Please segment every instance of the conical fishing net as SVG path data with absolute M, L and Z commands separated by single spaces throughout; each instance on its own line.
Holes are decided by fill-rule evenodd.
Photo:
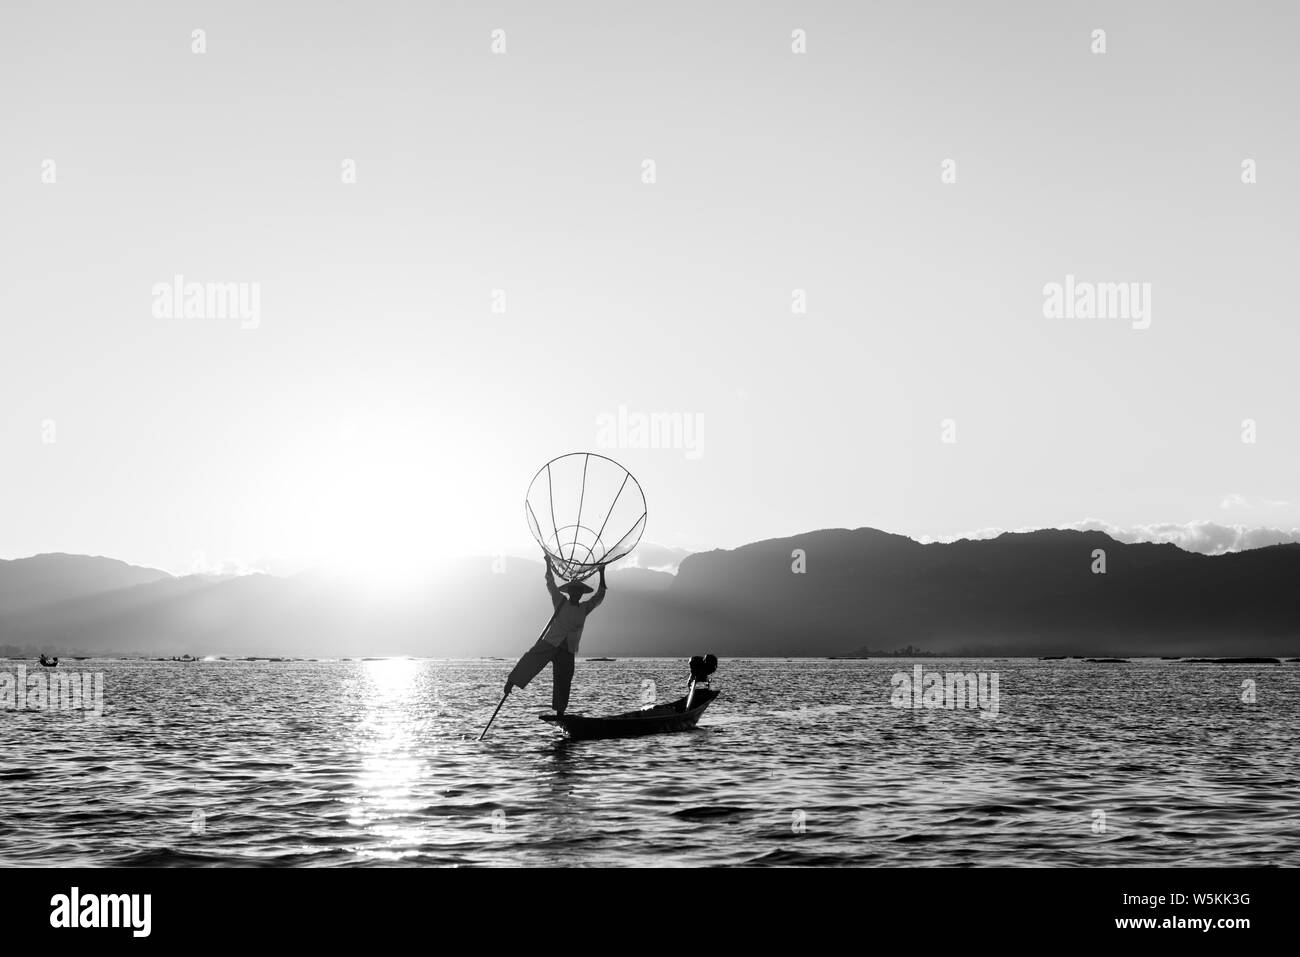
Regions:
M 596 572 L 600 564 L 614 562 L 630 553 L 639 541 L 645 527 L 647 515 L 645 498 L 639 483 L 625 468 L 610 458 L 595 453 L 577 452 L 554 459 L 539 470 L 529 486 L 525 504 L 527 522 L 534 538 L 551 559 L 557 574 L 568 581 L 579 581 Z

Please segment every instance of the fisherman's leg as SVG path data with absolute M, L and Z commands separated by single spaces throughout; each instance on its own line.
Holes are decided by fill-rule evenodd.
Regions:
M 575 654 L 566 647 L 562 647 L 557 650 L 553 660 L 553 688 L 552 705 L 557 714 L 562 714 L 566 710 L 575 668 Z
M 556 646 L 542 640 L 538 640 L 535 645 L 524 654 L 511 672 L 508 680 L 510 684 L 522 689 L 527 687 L 528 683 L 543 669 L 556 653 Z

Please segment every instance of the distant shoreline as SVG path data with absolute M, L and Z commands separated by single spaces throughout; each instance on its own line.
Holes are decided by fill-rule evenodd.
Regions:
M 1174 664 L 1271 664 L 1300 663 L 1300 657 L 1264 656 L 1160 656 L 1146 655 L 1112 656 L 1083 655 L 1047 656 L 972 653 L 967 654 L 894 654 L 825 656 L 821 655 L 733 655 L 721 660 L 746 661 L 922 661 L 1001 660 L 1005 661 L 1107 663 L 1163 662 Z M 49 653 L 61 660 L 61 666 L 68 666 L 75 662 L 100 661 L 136 661 L 171 664 L 256 663 L 355 663 L 401 661 L 460 661 L 504 662 L 510 659 L 492 656 L 417 656 L 403 655 L 381 656 L 303 657 L 277 656 L 208 656 L 173 657 L 126 655 L 103 655 L 83 656 Z M 682 655 L 626 655 L 620 658 L 598 657 L 579 659 L 579 663 L 598 662 L 663 661 L 684 661 Z M 0 656 L 0 662 L 38 662 L 39 655 Z

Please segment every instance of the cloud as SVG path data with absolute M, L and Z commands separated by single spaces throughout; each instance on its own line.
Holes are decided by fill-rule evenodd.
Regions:
M 641 542 L 630 556 L 620 562 L 618 567 L 627 568 L 640 568 L 676 574 L 682 560 L 693 552 L 689 549 L 646 542 Z
M 1263 498 L 1251 499 L 1236 493 L 1230 493 L 1223 498 L 1220 504 L 1220 508 L 1226 510 L 1236 508 L 1254 508 L 1259 507 L 1263 508 L 1282 507 L 1288 506 L 1293 503 L 1283 500 L 1275 500 Z

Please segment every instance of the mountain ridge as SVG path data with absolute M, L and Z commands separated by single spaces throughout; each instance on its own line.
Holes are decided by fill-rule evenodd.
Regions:
M 1300 654 L 1300 605 L 1293 584 L 1300 575 L 1300 543 L 1284 543 L 1216 556 L 1187 551 L 1171 543 L 1123 543 L 1100 531 L 1065 529 L 1004 532 L 995 537 L 924 543 L 877 528 L 827 528 L 686 555 L 674 575 L 643 568 L 610 569 L 610 598 L 587 628 L 582 653 L 626 656 L 713 653 L 736 656 L 846 655 L 867 648 L 890 650 L 911 646 L 933 654 L 1288 655 Z M 0 648 L 123 654 L 215 654 L 325 657 L 366 655 L 509 656 L 525 649 L 549 614 L 540 561 L 467 557 L 446 574 L 405 592 L 372 592 L 329 576 L 176 576 L 107 558 L 53 554 L 0 562 Z M 1096 572 L 1098 553 L 1105 554 L 1105 573 Z

